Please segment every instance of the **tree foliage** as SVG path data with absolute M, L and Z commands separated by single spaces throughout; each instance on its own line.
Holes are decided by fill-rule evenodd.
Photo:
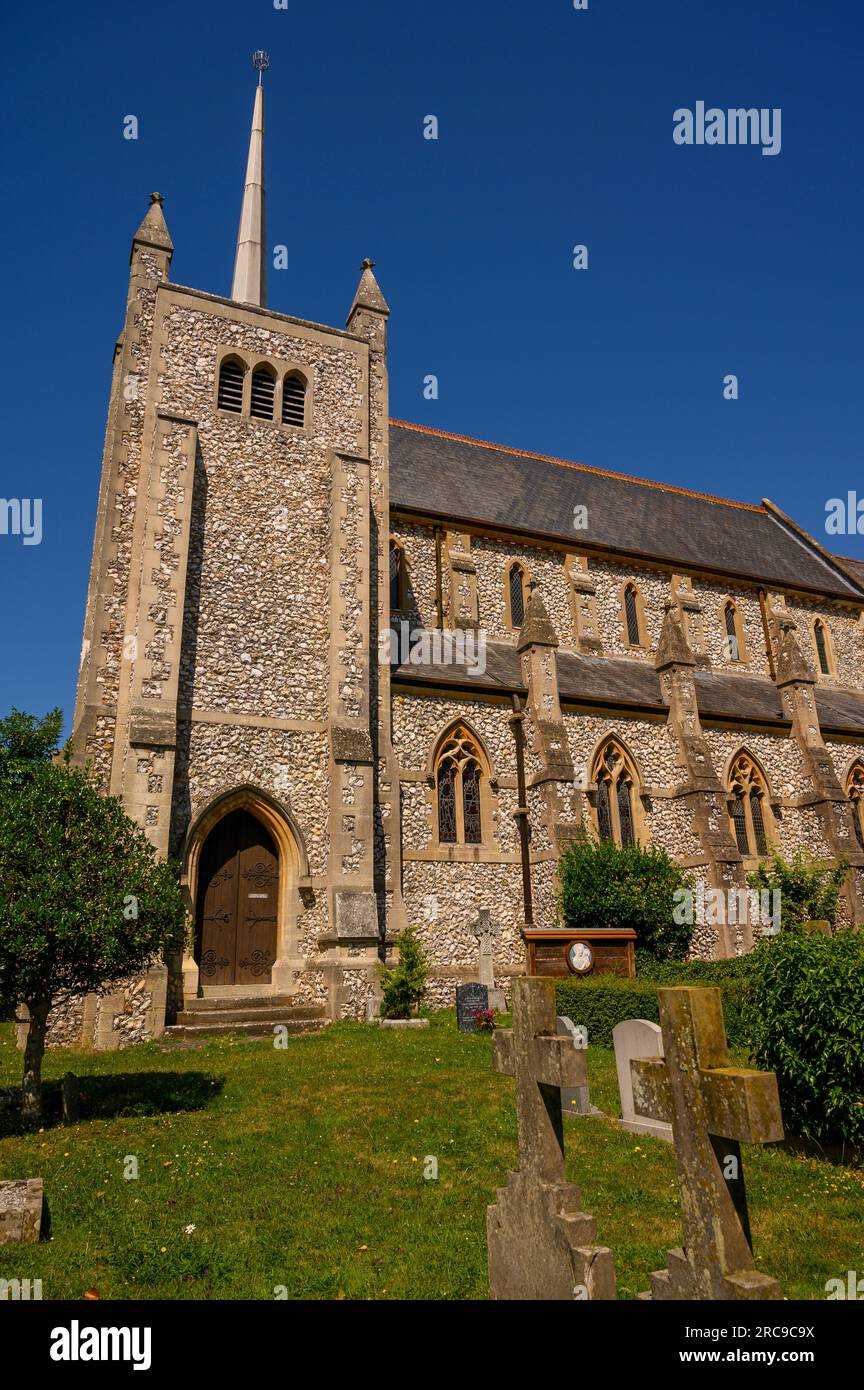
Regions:
M 381 966 L 383 1001 L 381 1013 L 384 1018 L 402 1019 L 411 1017 L 422 1001 L 429 969 L 427 960 L 419 939 L 416 927 L 408 925 L 399 937 L 399 960 L 394 969 Z
M 751 956 L 744 1002 L 745 1033 L 752 1054 L 760 1068 L 776 1071 L 785 1126 L 789 1132 L 828 1142 L 843 1141 L 864 1149 L 864 931 L 846 928 L 831 936 L 798 930 L 784 932 L 760 942 Z
M 38 1112 L 38 1088 L 45 1023 L 51 1003 L 76 994 L 103 990 L 145 968 L 164 953 L 182 949 L 185 919 L 176 866 L 163 862 L 142 829 L 129 819 L 118 799 L 102 795 L 86 771 L 36 756 L 24 770 L 0 779 L 0 1007 L 25 1003 L 31 1015 L 25 1071 L 25 1109 L 32 1116 Z
M 827 920 L 833 924 L 836 920 L 840 894 L 848 867 L 845 861 L 821 859 L 800 848 L 794 851 L 790 859 L 784 859 L 776 850 L 747 877 L 748 885 L 758 890 L 779 891 L 780 923 L 781 930 L 793 928 L 808 920 Z
M 674 921 L 675 893 L 690 886 L 687 876 L 665 851 L 636 845 L 620 847 L 610 840 L 595 840 L 584 837 L 571 843 L 560 858 L 558 868 L 558 924 L 572 931 L 596 930 L 600 928 L 633 928 L 637 935 L 637 946 L 649 952 L 658 960 L 685 958 L 692 935 L 692 926 Z

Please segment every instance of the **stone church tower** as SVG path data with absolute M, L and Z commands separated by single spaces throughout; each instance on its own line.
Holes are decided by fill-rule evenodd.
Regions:
M 179 859 L 198 938 L 180 963 L 150 973 L 135 1018 L 158 1032 L 167 996 L 169 1011 L 200 994 L 289 996 L 338 1017 L 353 996 L 362 1013 L 388 916 L 400 920 L 388 827 L 393 776 L 389 773 L 388 670 L 369 658 L 377 650 L 376 613 L 386 602 L 388 525 L 386 303 L 367 260 L 343 330 L 280 315 L 267 308 L 263 165 L 264 105 L 260 69 L 230 300 L 170 283 L 172 242 L 156 192 L 133 240 L 125 321 L 116 349 L 73 736 L 77 759 L 91 762 L 159 849 Z M 123 1000 L 114 996 L 100 1005 L 97 1032 L 105 1046 Z

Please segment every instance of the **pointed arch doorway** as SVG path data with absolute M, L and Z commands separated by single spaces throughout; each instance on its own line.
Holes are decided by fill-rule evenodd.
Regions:
M 196 911 L 196 939 L 201 986 L 218 987 L 270 984 L 277 951 L 280 875 L 278 846 L 262 823 L 245 808 L 237 809 L 220 818 L 201 846 Z

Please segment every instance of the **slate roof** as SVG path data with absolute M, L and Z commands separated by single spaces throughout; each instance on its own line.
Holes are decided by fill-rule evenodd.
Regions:
M 766 507 L 740 503 L 470 439 L 398 421 L 390 421 L 390 471 L 391 507 L 400 511 L 565 541 L 569 545 L 610 549 L 630 555 L 721 572 L 771 584 L 860 599 L 864 590 L 864 565 L 860 565 L 861 590 Z M 573 531 L 574 506 L 587 507 L 587 529 Z
M 640 661 L 586 656 L 558 651 L 559 691 L 562 702 L 664 711 L 658 676 L 652 665 Z M 463 664 L 403 664 L 392 667 L 393 686 L 411 684 L 426 687 L 430 692 L 450 690 L 524 694 L 519 657 L 514 647 L 503 643 L 486 643 L 486 671 L 481 675 L 474 674 Z M 696 670 L 694 677 L 700 717 L 751 723 L 787 723 L 777 689 L 768 679 Z M 823 732 L 864 732 L 864 696 L 817 685 L 816 692 L 817 710 Z

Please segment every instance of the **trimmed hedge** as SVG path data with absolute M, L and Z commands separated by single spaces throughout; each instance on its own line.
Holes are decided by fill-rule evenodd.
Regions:
M 658 989 L 669 984 L 714 985 L 720 988 L 728 1043 L 735 1046 L 747 1046 L 742 1018 L 744 981 L 702 977 L 681 962 L 670 962 L 661 966 L 662 979 L 646 978 L 643 973 L 635 979 L 624 979 L 610 974 L 556 982 L 556 1008 L 559 1015 L 569 1017 L 575 1025 L 585 1026 L 589 1045 L 613 1046 L 612 1030 L 619 1023 L 636 1017 L 659 1023 Z M 693 965 L 730 966 L 730 961 L 705 963 L 695 961 Z
M 864 931 L 847 929 L 827 937 L 793 928 L 759 944 L 753 954 L 745 1020 L 753 1055 L 761 1068 L 776 1071 L 785 1125 L 789 1132 L 825 1142 L 847 1143 L 860 1150 L 864 1144 Z

